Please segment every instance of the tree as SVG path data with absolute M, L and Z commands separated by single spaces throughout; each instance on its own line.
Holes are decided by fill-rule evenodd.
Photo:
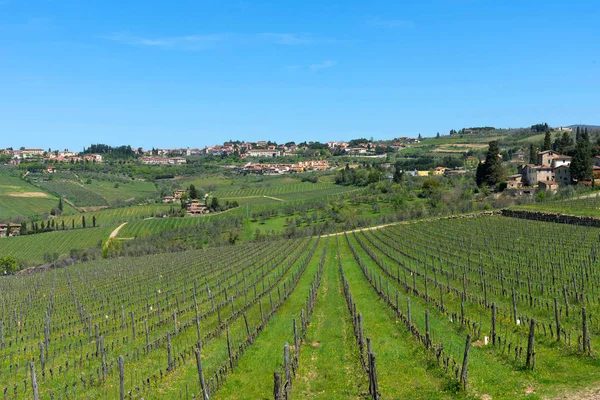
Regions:
M 545 133 L 543 148 L 544 151 L 549 150 L 551 150 L 552 146 L 552 142 L 551 135 L 549 130 L 548 129 Z
M 17 259 L 13 256 L 8 255 L 2 258 L 0 258 L 0 270 L 4 270 L 5 274 L 11 274 L 15 272 L 19 269 L 19 263 Z
M 59 199 L 58 209 L 61 213 L 62 214 L 64 207 L 62 198 Z
M 537 151 L 533 143 L 531 143 L 529 149 L 529 163 L 534 164 L 536 164 L 537 160 Z
M 26 235 L 27 233 L 27 225 L 25 221 L 24 220 L 21 224 L 20 231 L 20 235 Z
M 418 139 L 421 140 L 422 140 L 422 136 L 419 132 Z
M 396 183 L 401 183 L 403 176 L 404 173 L 403 172 L 399 163 L 396 163 L 395 168 L 395 170 L 393 176 L 393 182 Z
M 579 138 L 577 141 L 575 151 L 570 166 L 572 180 L 575 182 L 592 178 L 593 171 L 591 146 L 589 140 L 589 135 L 585 132 L 579 132 Z
M 220 207 L 219 202 L 217 197 L 212 197 L 210 206 L 209 208 L 214 211 L 218 211 Z
M 95 214 L 92 218 L 93 227 L 96 227 L 96 217 Z
M 86 225 L 85 216 L 82 216 L 82 227 L 85 228 L 86 228 Z
M 505 179 L 506 172 L 503 166 L 499 155 L 500 149 L 497 141 L 490 141 L 485 162 L 478 165 L 476 173 L 476 181 L 479 186 L 486 184 L 490 186 L 494 186 L 501 182 Z
M 437 132 L 436 138 L 440 138 L 440 134 L 441 133 Z
M 192 199 L 197 199 L 198 197 L 198 192 L 194 185 L 192 183 L 189 187 L 189 197 Z

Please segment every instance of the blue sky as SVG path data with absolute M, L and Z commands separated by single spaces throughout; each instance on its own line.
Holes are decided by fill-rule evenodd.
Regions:
M 288 1 L 0 0 L 0 147 L 36 146 L 76 150 L 93 142 L 149 147 L 197 147 L 229 140 L 342 140 L 357 137 L 390 138 L 400 136 L 433 135 L 468 126 L 489 125 L 504 127 L 526 126 L 543 121 L 555 126 L 577 123 L 600 124 L 600 4 L 597 0 L 549 1 L 528 0 L 334 1 L 318 0 Z

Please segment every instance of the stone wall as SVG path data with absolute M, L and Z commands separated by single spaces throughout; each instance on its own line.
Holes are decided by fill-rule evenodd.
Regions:
M 592 217 L 567 215 L 559 213 L 541 212 L 535 211 L 513 210 L 504 209 L 500 211 L 502 216 L 525 219 L 547 222 L 552 222 L 556 223 L 578 225 L 596 227 L 600 227 L 600 219 Z

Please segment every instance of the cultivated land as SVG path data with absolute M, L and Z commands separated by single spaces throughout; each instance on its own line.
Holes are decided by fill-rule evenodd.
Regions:
M 108 238 L 113 228 L 111 227 L 103 228 L 92 228 L 61 231 L 40 233 L 39 234 L 8 238 L 3 238 L 0 242 L 0 256 L 11 255 L 20 260 L 25 260 L 29 263 L 34 264 L 40 264 L 44 262 L 44 255 L 55 255 L 62 257 L 69 255 L 71 249 L 86 249 L 92 247 L 99 247 L 102 241 Z
M 563 214 L 579 216 L 600 217 L 600 195 L 597 193 L 592 193 L 579 196 L 576 198 L 538 203 L 529 205 L 515 206 L 511 208 L 518 210 L 537 211 Z
M 24 181 L 18 177 L 0 173 L 0 219 L 15 217 L 27 217 L 38 214 L 45 213 L 49 213 L 51 209 L 57 206 L 59 199 Z
M 380 398 L 548 398 L 589 393 L 589 388 L 599 387 L 600 309 L 598 286 L 599 229 L 492 216 L 402 224 L 321 238 L 283 239 L 210 248 L 197 251 L 92 262 L 29 276 L 12 276 L 0 280 L 0 377 L 1 387 L 11 399 L 33 397 L 29 361 L 33 361 L 41 398 L 119 398 L 119 355 L 124 359 L 123 386 L 126 397 L 151 399 L 200 397 L 202 389 L 195 350 L 199 350 L 206 390 L 215 398 L 273 398 L 274 371 L 286 381 L 283 365 L 284 343 L 290 343 L 291 395 L 297 398 L 369 398 L 368 376 L 360 360 L 368 359 L 366 337 L 375 356 Z M 461 389 L 460 377 L 467 335 L 471 336 L 466 390 Z M 533 331 L 533 348 L 527 344 Z M 299 336 L 294 336 L 294 319 Z

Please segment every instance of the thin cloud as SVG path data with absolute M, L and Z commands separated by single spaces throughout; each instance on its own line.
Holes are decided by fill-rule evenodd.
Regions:
M 230 38 L 230 34 L 224 33 L 222 34 L 214 34 L 196 35 L 178 36 L 158 38 L 149 38 L 132 36 L 127 34 L 117 34 L 106 37 L 109 40 L 134 46 L 161 48 L 168 49 L 191 50 L 206 50 L 216 47 L 220 44 L 224 43 Z
M 316 71 L 324 69 L 331 68 L 337 65 L 337 61 L 327 60 L 321 63 L 316 64 L 312 64 L 309 66 L 309 70 Z
M 376 18 L 372 18 L 367 21 L 367 25 L 374 27 L 389 29 L 414 28 L 415 26 L 414 21 L 402 19 L 388 19 Z
M 337 62 L 332 60 L 325 60 L 324 62 L 307 65 L 289 65 L 285 67 L 289 71 L 317 71 L 329 68 L 335 67 L 337 64 Z
M 286 46 L 294 46 L 322 44 L 334 44 L 344 42 L 339 40 L 319 37 L 310 34 L 288 33 L 272 33 L 247 34 L 220 33 L 208 34 L 199 34 L 180 36 L 158 37 L 143 37 L 120 33 L 107 36 L 103 38 L 113 41 L 134 46 L 149 47 L 169 49 L 197 51 L 210 49 L 226 45 L 246 45 L 250 44 L 263 43 Z

